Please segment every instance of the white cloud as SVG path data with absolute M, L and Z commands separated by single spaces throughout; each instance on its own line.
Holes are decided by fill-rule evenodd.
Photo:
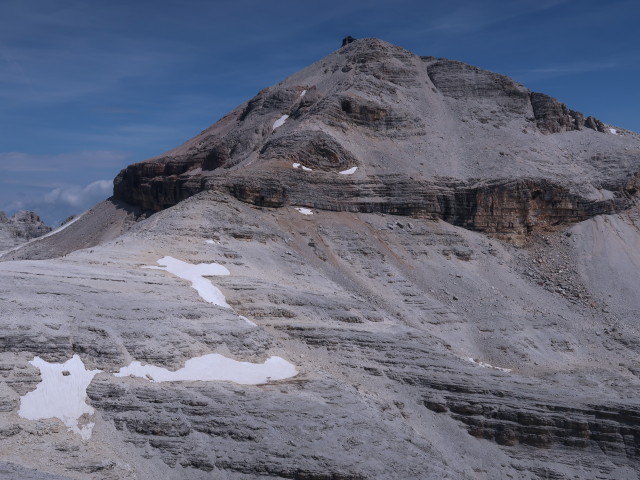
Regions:
M 21 200 L 13 200 L 9 202 L 5 202 L 0 204 L 0 211 L 7 213 L 11 215 L 16 212 L 21 210 L 25 210 L 27 208 L 25 202 Z
M 19 210 L 33 210 L 49 225 L 56 225 L 71 215 L 79 213 L 112 195 L 112 178 L 131 161 L 132 153 L 124 151 L 97 150 L 52 154 L 37 154 L 21 152 L 0 152 L 0 209 L 10 215 Z
M 111 196 L 113 185 L 112 181 L 108 180 L 98 180 L 83 187 L 75 185 L 56 188 L 44 196 L 45 203 L 52 205 L 68 206 L 79 208 L 87 208 L 98 202 Z

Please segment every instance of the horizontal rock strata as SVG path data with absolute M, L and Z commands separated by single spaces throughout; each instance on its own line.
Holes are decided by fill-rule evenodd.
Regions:
M 611 214 L 628 208 L 634 204 L 635 184 L 621 185 L 613 198 L 598 201 L 585 198 L 563 186 L 541 179 L 499 179 L 488 182 L 469 183 L 447 180 L 417 182 L 401 175 L 355 180 L 348 180 L 335 175 L 293 171 L 289 169 L 278 175 L 229 175 L 225 177 L 159 176 L 140 186 L 138 190 L 120 190 L 120 195 L 130 203 L 144 202 L 142 207 L 157 212 L 204 190 L 226 191 L 241 201 L 256 205 L 276 208 L 293 205 L 332 211 L 344 211 L 370 213 L 376 212 L 405 216 L 439 218 L 455 225 L 487 233 L 522 235 L 560 225 L 572 224 L 600 214 Z M 138 196 L 138 192 L 146 193 L 143 199 Z

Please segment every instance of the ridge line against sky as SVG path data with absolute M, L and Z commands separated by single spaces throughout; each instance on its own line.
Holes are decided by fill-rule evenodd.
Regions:
M 272 85 L 339 48 L 342 36 L 377 37 L 419 54 L 451 58 L 510 76 L 533 90 L 553 95 L 571 108 L 624 128 L 640 132 L 640 97 L 635 80 L 640 72 L 640 49 L 636 30 L 640 20 L 640 5 L 636 1 L 509 0 L 427 2 L 411 0 L 334 2 L 253 1 L 153 1 L 3 0 L 0 7 L 0 210 L 34 209 L 51 225 L 109 196 L 111 180 L 123 166 L 160 154 L 182 143 L 267 86 Z

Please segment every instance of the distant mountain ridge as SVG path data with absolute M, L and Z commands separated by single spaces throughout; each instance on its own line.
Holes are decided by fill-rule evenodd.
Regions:
M 45 225 L 36 213 L 28 211 L 19 211 L 9 218 L 4 212 L 0 211 L 0 251 L 17 246 L 34 238 L 39 237 L 51 231 L 51 227 Z

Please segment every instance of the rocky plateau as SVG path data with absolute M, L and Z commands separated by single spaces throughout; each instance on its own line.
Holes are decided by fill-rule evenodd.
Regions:
M 417 55 L 377 39 L 358 39 L 257 95 L 184 144 L 160 156 L 128 166 L 114 179 L 114 195 L 52 233 L 19 246 L 3 244 L 0 259 L 0 478 L 45 480 L 92 479 L 293 479 L 316 480 L 395 479 L 640 479 L 640 204 L 640 135 L 570 109 L 555 98 L 531 91 L 507 77 L 455 61 Z M 159 381 L 156 377 L 114 375 L 134 362 L 181 372 L 190 360 L 215 353 L 237 361 L 261 364 L 276 356 L 294 366 L 296 374 L 255 384 L 212 380 Z M 79 394 L 86 412 L 76 418 L 26 418 L 25 398 L 45 382 L 45 365 L 62 364 L 77 356 L 92 376 Z M 165 266 L 169 257 L 191 266 L 187 274 Z M 78 373 L 69 369 L 58 374 L 72 383 Z M 86 437 L 68 427 L 73 420 Z M 0 216 L 0 233 L 8 221 Z

